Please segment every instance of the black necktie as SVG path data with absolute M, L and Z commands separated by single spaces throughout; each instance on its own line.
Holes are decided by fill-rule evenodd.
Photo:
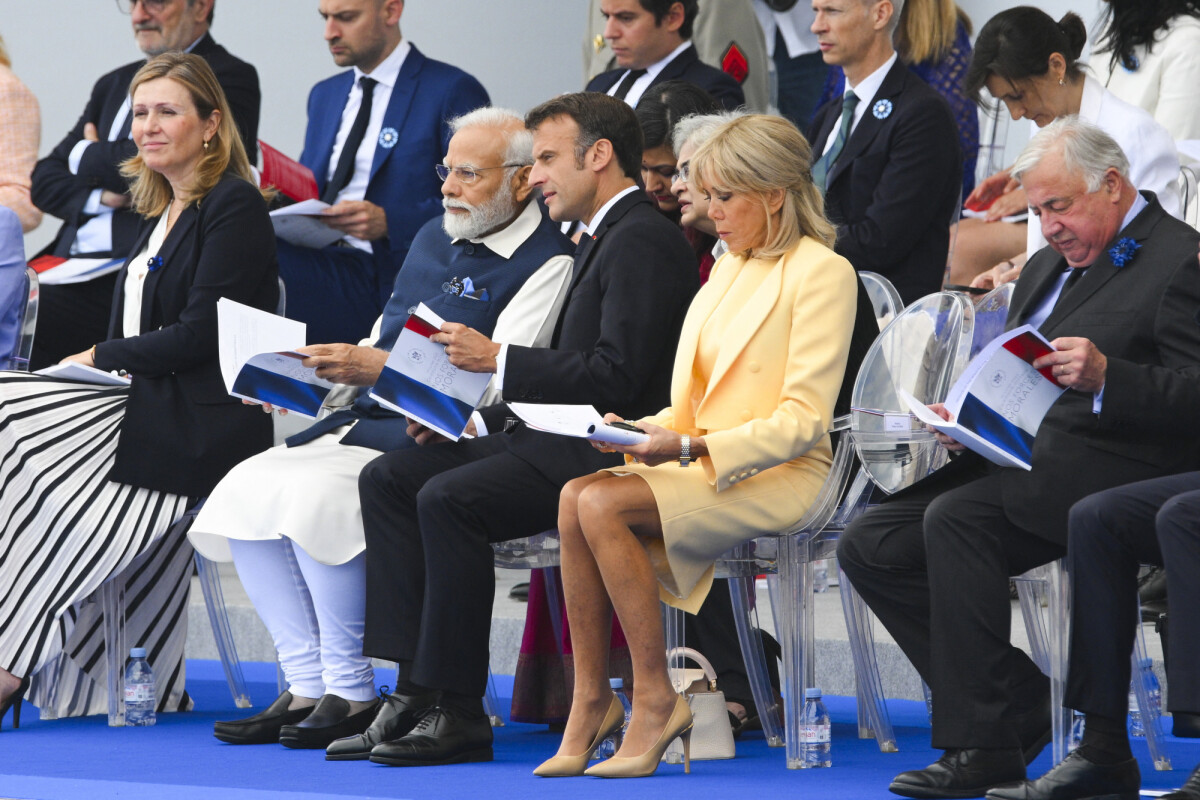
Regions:
M 641 77 L 646 74 L 647 70 L 643 69 L 634 69 L 627 72 L 618 85 L 612 96 L 617 99 L 624 100 L 628 94 L 633 84 Z
M 1059 295 L 1056 305 L 1062 302 L 1071 290 L 1076 286 L 1089 267 L 1070 268 L 1070 273 L 1064 283 Z
M 349 183 L 354 170 L 357 153 L 363 141 L 365 133 L 370 121 L 373 91 L 377 81 L 364 75 L 360 80 L 362 95 L 360 107 L 341 151 L 335 171 L 320 198 L 324 203 L 333 204 L 341 190 Z

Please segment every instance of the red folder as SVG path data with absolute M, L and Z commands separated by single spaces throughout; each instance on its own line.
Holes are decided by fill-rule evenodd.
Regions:
M 263 186 L 273 186 L 280 192 L 298 202 L 318 198 L 317 185 L 313 172 L 307 167 L 272 147 L 263 141 L 259 140 L 263 163 L 261 182 Z
M 32 268 L 38 273 L 40 273 L 64 263 L 68 259 L 51 255 L 42 255 L 28 262 L 28 266 Z

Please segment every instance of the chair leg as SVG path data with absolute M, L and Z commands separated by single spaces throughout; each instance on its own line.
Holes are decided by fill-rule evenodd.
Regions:
M 114 727 L 125 727 L 125 715 L 123 672 L 127 650 L 125 638 L 125 581 L 123 575 L 114 575 L 98 589 L 102 613 L 105 647 L 108 702 L 108 725 Z
M 768 746 L 779 747 L 784 745 L 782 722 L 783 709 L 777 701 L 774 690 L 770 683 L 762 640 L 754 623 L 757 614 L 751 606 L 750 599 L 755 591 L 755 577 L 748 576 L 728 579 L 728 583 L 739 644 L 756 708 Z
M 805 689 L 813 684 L 815 669 L 812 589 L 813 579 L 809 542 L 796 542 L 796 537 L 782 537 L 779 544 L 780 616 L 779 636 L 782 648 L 783 662 L 782 682 L 785 705 L 785 761 L 788 769 L 802 769 L 803 759 L 800 744 L 800 731 Z
M 1034 569 L 1015 579 L 1033 659 L 1038 666 L 1050 679 L 1052 723 L 1052 756 L 1054 765 L 1058 763 L 1068 754 L 1072 715 L 1063 706 L 1069 651 L 1070 625 L 1069 581 L 1063 561 L 1059 560 Z
M 1172 769 L 1162 724 L 1161 709 L 1153 709 L 1147 689 L 1140 679 L 1140 664 L 1147 656 L 1143 629 L 1139 618 L 1137 632 L 1134 642 L 1134 648 L 1131 658 L 1133 684 L 1145 731 L 1145 737 L 1156 771 L 1166 771 Z
M 484 712 L 489 718 L 492 727 L 504 727 L 505 724 L 500 712 L 500 706 L 494 682 L 493 676 L 489 667 L 489 672 L 486 690 L 483 700 Z
M 251 702 L 232 633 L 218 570 L 215 564 L 197 552 L 193 557 L 208 616 L 219 656 L 233 701 L 238 708 L 250 708 Z
M 896 752 L 898 749 L 883 691 L 875 652 L 872 625 L 873 618 L 865 602 L 854 589 L 843 571 L 840 577 L 840 592 L 854 667 L 859 708 L 859 738 L 874 737 L 881 752 Z

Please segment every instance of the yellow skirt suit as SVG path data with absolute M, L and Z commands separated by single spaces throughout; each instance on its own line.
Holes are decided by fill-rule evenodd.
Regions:
M 845 370 L 856 311 L 857 279 L 850 262 L 807 236 L 780 258 L 763 259 L 727 254 L 716 262 L 709 280 L 693 300 L 684 323 L 672 375 L 671 406 L 644 421 L 705 439 L 710 454 L 688 469 L 671 462 L 655 467 L 631 463 L 609 471 L 640 475 L 650 486 L 661 514 L 663 539 L 647 543 L 664 602 L 695 613 L 710 590 L 715 559 L 736 545 L 760 535 L 783 531 L 797 522 L 818 493 L 833 460 L 828 431 Z

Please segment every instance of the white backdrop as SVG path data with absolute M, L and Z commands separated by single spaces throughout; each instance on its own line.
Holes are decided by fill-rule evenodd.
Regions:
M 582 87 L 581 41 L 587 12 L 587 0 L 407 0 L 401 23 L 403 33 L 427 55 L 460 66 L 481 80 L 495 103 L 522 111 L 560 92 L 576 90 Z M 38 97 L 42 116 L 42 155 L 49 151 L 76 121 L 98 76 L 141 56 L 133 42 L 128 16 L 119 13 L 113 0 L 0 0 L 0 32 L 8 47 L 14 70 Z M 264 94 L 259 136 L 289 154 L 298 155 L 302 145 L 307 92 L 315 82 L 336 72 L 323 40 L 316 0 L 219 0 L 213 28 L 214 37 L 236 55 L 256 65 Z M 1038 5 L 1057 18 L 1072 9 L 1091 25 L 1099 14 L 1100 0 L 1042 0 Z M 992 0 L 959 0 L 978 29 L 993 13 L 1016 4 Z M 33 253 L 51 239 L 59 223 L 49 217 L 27 237 L 27 252 Z

